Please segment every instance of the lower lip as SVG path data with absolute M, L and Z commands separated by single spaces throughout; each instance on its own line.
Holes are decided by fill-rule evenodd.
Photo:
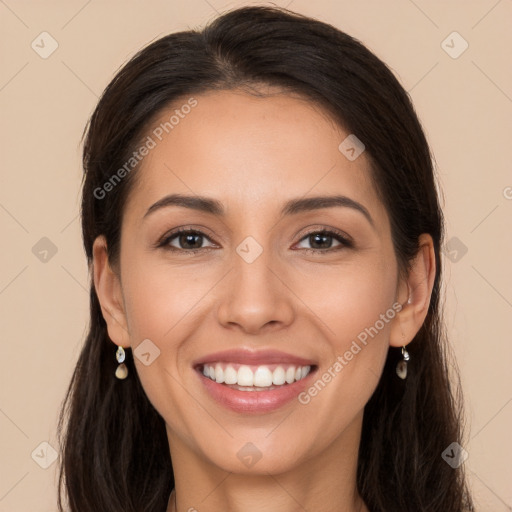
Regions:
M 255 414 L 271 412 L 280 408 L 295 398 L 308 386 L 312 376 L 316 371 L 316 367 L 304 378 L 293 383 L 284 385 L 269 391 L 241 391 L 216 382 L 209 378 L 204 376 L 202 372 L 198 371 L 198 375 L 201 379 L 203 384 L 210 396 L 220 404 L 229 409 L 238 413 Z

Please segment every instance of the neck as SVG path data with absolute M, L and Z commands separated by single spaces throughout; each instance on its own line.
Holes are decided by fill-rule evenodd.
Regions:
M 298 509 L 319 512 L 369 512 L 357 491 L 356 478 L 358 450 L 362 417 L 349 427 L 325 449 L 285 472 L 273 473 L 270 468 L 260 468 L 260 471 L 246 474 L 223 470 L 189 448 L 167 428 L 175 479 L 175 490 L 171 493 L 167 512 L 183 512 L 187 511 L 216 512 L 220 510 L 227 510 L 231 512 L 254 512 L 264 510 L 271 512 L 294 512 Z
M 346 504 L 346 506 L 340 505 L 342 508 L 337 505 L 335 509 L 328 509 L 331 510 L 341 511 L 364 512 L 370 512 L 363 500 L 358 496 L 354 501 L 352 505 Z M 177 512 L 182 510 L 186 510 L 188 512 L 198 512 L 195 508 L 186 506 L 178 508 L 176 494 L 176 489 L 173 489 L 169 497 L 167 508 L 167 512 Z M 319 510 L 328 510 L 325 508 L 319 508 Z M 245 510 L 245 506 L 239 509 L 241 510 Z M 301 506 L 305 510 L 309 510 L 305 507 Z M 233 508 L 228 510 L 234 510 Z

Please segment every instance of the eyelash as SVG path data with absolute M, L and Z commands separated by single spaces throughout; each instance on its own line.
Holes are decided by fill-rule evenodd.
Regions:
M 300 239 L 298 243 L 313 235 L 318 234 L 331 237 L 337 240 L 341 244 L 333 248 L 321 249 L 309 249 L 307 248 L 299 249 L 307 252 L 316 254 L 336 251 L 345 248 L 353 248 L 354 246 L 353 242 L 346 237 L 343 233 L 336 230 L 329 229 L 325 229 L 315 230 L 308 232 Z M 187 228 L 179 228 L 174 231 L 164 236 L 156 245 L 157 248 L 163 248 L 172 252 L 177 252 L 188 253 L 192 255 L 196 254 L 199 252 L 212 249 L 212 247 L 207 247 L 192 249 L 183 249 L 174 247 L 169 245 L 172 240 L 182 234 L 186 234 L 201 235 L 211 241 L 207 235 L 201 231 Z

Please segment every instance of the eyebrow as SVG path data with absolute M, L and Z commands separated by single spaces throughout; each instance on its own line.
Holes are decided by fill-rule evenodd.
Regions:
M 321 196 L 288 200 L 284 205 L 281 211 L 281 216 L 292 215 L 304 212 L 312 211 L 326 208 L 339 207 L 351 208 L 363 214 L 370 224 L 375 227 L 374 221 L 369 212 L 362 204 L 346 196 L 340 195 L 330 195 L 326 196 Z M 221 202 L 214 199 L 202 196 L 191 196 L 179 194 L 171 194 L 162 198 L 149 207 L 147 211 L 144 215 L 144 219 L 154 212 L 163 208 L 174 206 L 187 208 L 215 215 L 221 217 L 225 217 L 225 211 Z

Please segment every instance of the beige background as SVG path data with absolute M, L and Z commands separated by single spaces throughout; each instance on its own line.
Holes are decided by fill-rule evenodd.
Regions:
M 81 173 L 79 141 L 87 119 L 114 72 L 143 45 L 165 33 L 198 27 L 224 9 L 249 3 L 240 1 L 208 0 L 123 1 L 103 0 L 0 0 L 0 55 L 1 163 L 0 218 L 1 235 L 0 268 L 1 353 L 0 364 L 0 512 L 56 511 L 56 460 L 45 470 L 39 465 L 51 462 L 52 449 L 41 442 L 56 447 L 57 413 L 81 346 L 88 321 L 87 265 L 82 248 L 78 212 Z M 387 1 L 326 1 L 286 0 L 275 3 L 324 20 L 358 38 L 390 65 L 412 97 L 436 157 L 451 249 L 445 255 L 446 321 L 460 367 L 467 405 L 468 433 L 464 449 L 470 454 L 465 463 L 480 511 L 501 512 L 512 510 L 511 431 L 512 422 L 511 331 L 512 303 L 511 238 L 512 184 L 512 71 L 510 67 L 512 0 L 448 1 L 405 0 Z M 45 30 L 58 42 L 58 49 L 45 60 L 31 48 L 32 41 L 50 50 L 49 36 L 37 37 Z M 452 57 L 463 48 L 465 39 L 469 46 L 457 59 Z M 48 237 L 57 252 L 41 252 L 49 246 Z M 463 39 L 453 36 L 442 42 L 455 30 Z

